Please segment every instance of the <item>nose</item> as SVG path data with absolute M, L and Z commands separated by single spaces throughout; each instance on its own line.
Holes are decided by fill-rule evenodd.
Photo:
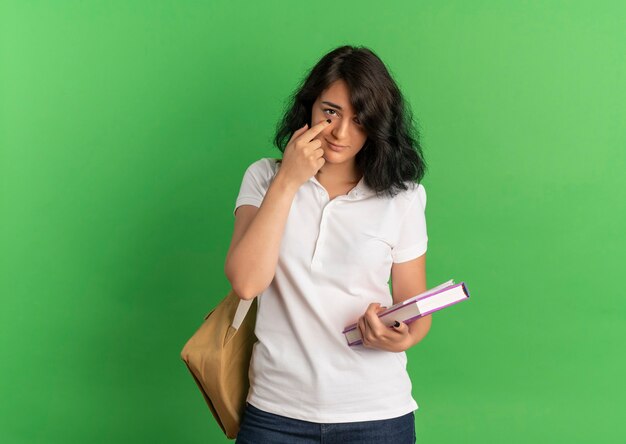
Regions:
M 336 119 L 331 131 L 333 137 L 341 143 L 345 142 L 345 138 L 348 136 L 349 130 L 349 121 L 346 119 Z

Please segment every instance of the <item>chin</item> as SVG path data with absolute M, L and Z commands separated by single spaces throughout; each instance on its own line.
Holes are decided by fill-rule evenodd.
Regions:
M 326 161 L 326 162 L 333 163 L 341 163 L 350 160 L 351 156 L 348 156 L 343 153 L 338 153 L 331 150 L 327 151 L 325 151 L 323 156 Z

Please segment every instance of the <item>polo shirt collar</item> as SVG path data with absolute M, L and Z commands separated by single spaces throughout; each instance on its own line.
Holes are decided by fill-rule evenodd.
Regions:
M 359 200 L 376 194 L 374 190 L 365 184 L 364 177 L 363 175 L 357 184 L 347 195 L 349 199 L 355 200 Z M 311 176 L 308 182 L 312 182 L 318 187 L 324 189 L 323 185 L 317 180 L 315 176 Z
M 359 200 L 376 194 L 375 190 L 366 185 L 364 179 L 363 175 L 357 184 L 348 194 L 348 198 L 355 200 Z M 324 188 L 315 177 L 316 176 L 311 176 L 307 182 L 313 182 L 317 187 Z M 277 162 L 275 172 L 277 172 L 283 162 Z

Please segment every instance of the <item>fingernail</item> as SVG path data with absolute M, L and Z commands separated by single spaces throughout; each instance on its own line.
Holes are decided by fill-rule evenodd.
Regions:
M 400 326 L 400 323 L 396 320 L 394 324 L 393 323 L 394 328 L 395 326 L 396 328 Z
M 329 119 L 325 120 L 329 123 L 331 123 L 331 120 Z

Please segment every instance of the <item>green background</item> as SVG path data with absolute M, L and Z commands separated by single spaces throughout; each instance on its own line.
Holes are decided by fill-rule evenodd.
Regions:
M 624 440 L 626 305 L 623 288 L 626 167 L 624 21 L 626 9 L 623 2 L 534 1 L 275 2 L 179 1 L 4 1 L 0 2 L 0 434 L 4 443 L 183 443 L 226 442 L 179 355 L 183 345 L 230 287 L 222 270 L 233 227 L 232 210 L 246 166 L 261 157 L 279 156 L 270 140 L 287 98 L 305 73 L 324 53 L 344 43 L 371 47 L 389 67 L 414 111 L 427 161 L 428 287 L 452 278 L 467 283 L 472 299 L 435 315 L 429 335 L 408 353 L 416 410 L 417 443 L 616 443 Z

